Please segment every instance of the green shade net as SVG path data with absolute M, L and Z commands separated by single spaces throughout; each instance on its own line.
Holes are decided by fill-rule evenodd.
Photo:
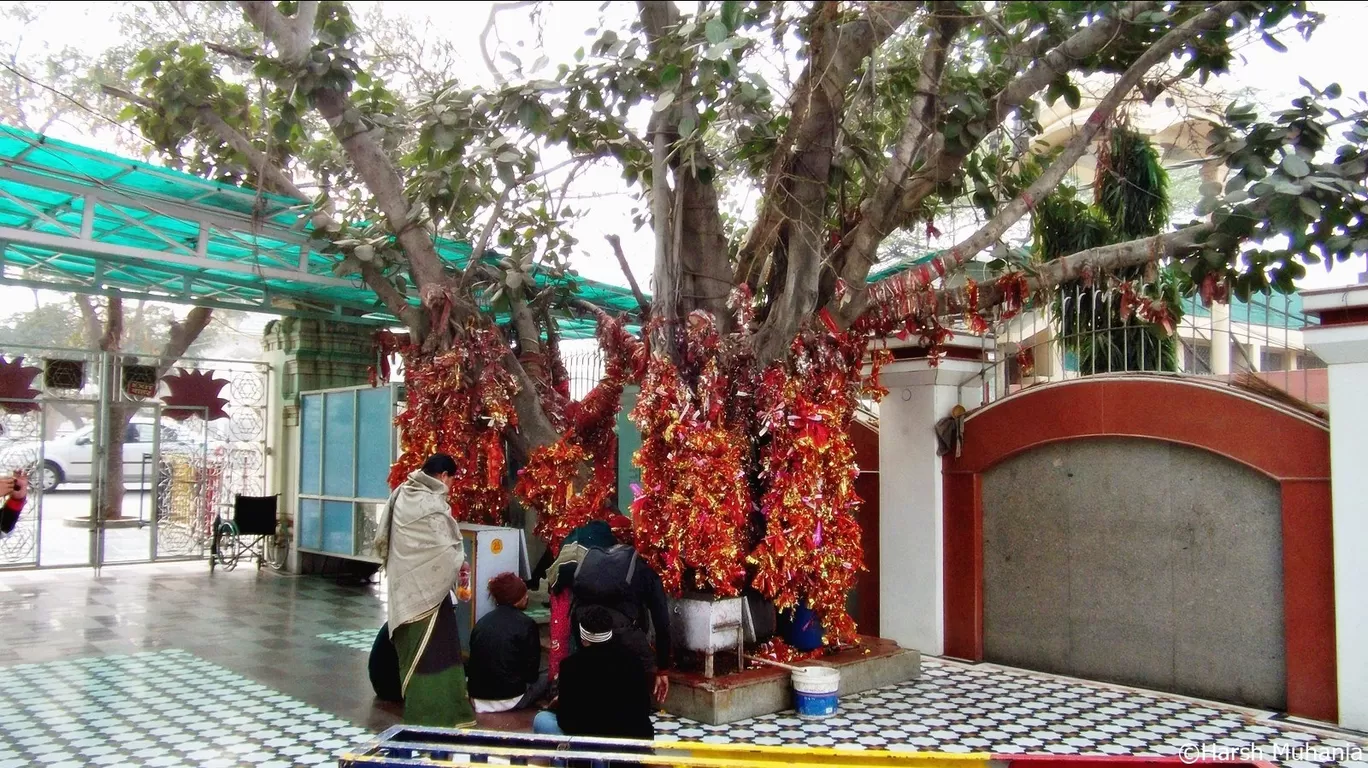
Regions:
M 176 302 L 240 308 L 244 310 L 310 316 L 384 326 L 398 323 L 359 278 L 336 278 L 332 270 L 337 258 L 316 250 L 327 243 L 313 240 L 308 206 L 288 198 L 217 182 L 0 124 L 0 240 L 6 265 L 0 282 L 97 293 L 112 288 Z M 557 283 L 580 299 L 615 315 L 639 315 L 638 303 L 628 289 L 576 277 L 555 278 L 539 272 L 534 277 L 538 291 Z M 597 323 L 588 313 L 559 312 L 557 316 L 564 337 L 591 338 Z M 469 244 L 437 237 L 437 254 L 453 268 L 464 269 L 472 257 Z M 492 265 L 500 257 L 491 250 L 482 259 Z

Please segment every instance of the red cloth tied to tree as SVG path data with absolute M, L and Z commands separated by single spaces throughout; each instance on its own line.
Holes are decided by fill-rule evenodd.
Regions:
M 466 522 L 500 524 L 509 498 L 503 483 L 506 467 L 503 443 L 505 430 L 517 426 L 517 416 L 511 400 L 519 390 L 517 379 L 501 365 L 506 350 L 498 333 L 491 328 L 471 327 L 455 348 L 433 355 L 410 345 L 405 351 L 406 408 L 395 421 L 400 433 L 402 453 L 389 472 L 390 487 L 395 487 L 434 453 L 447 453 L 455 459 L 458 471 L 450 497 L 453 515 Z
M 652 357 L 641 385 L 641 394 L 631 416 L 642 433 L 642 445 L 633 462 L 641 469 L 641 491 L 631 506 L 638 552 L 658 572 L 667 591 L 678 596 L 684 589 L 710 590 L 722 596 L 738 595 L 745 578 L 744 564 L 748 518 L 752 508 L 748 479 L 750 437 L 742 426 L 729 418 L 729 401 L 736 397 L 731 386 L 738 378 L 725 375 L 718 336 L 709 316 L 696 312 L 690 316 L 682 350 L 684 372 L 662 354 Z
M 569 655 L 571 623 L 570 617 L 571 597 L 569 590 L 550 595 L 550 629 L 549 670 L 548 675 L 550 680 L 555 681 L 558 677 L 560 664 Z
M 619 321 L 600 312 L 598 337 L 605 362 L 604 377 L 583 400 L 568 405 L 563 413 L 570 426 L 561 439 L 551 445 L 541 446 L 531 451 L 526 464 L 520 471 L 515 491 L 520 501 L 538 515 L 536 534 L 547 542 L 553 554 L 558 554 L 563 541 L 570 532 L 592 520 L 607 519 L 613 514 L 617 480 L 615 420 L 620 409 L 622 389 L 630 381 L 639 380 L 644 360 L 644 345 L 625 330 Z M 581 476 L 586 465 L 590 468 L 589 478 Z
M 845 609 L 846 595 L 864 568 L 859 525 L 854 516 L 860 502 L 853 485 L 858 472 L 850 428 L 859 395 L 868 389 L 859 376 L 862 351 L 845 338 L 829 336 L 795 343 L 792 366 L 771 365 L 765 372 L 759 395 L 762 429 L 770 436 L 762 451 L 760 476 L 765 485 L 760 508 L 766 519 L 766 534 L 748 558 L 756 568 L 753 585 L 780 609 L 793 608 L 805 600 L 822 621 L 825 645 L 855 642 L 856 626 Z

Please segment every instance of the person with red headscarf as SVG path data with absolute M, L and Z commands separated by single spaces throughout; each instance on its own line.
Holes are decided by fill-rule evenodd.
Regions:
M 550 691 L 548 673 L 541 668 L 540 632 L 536 622 L 525 613 L 529 598 L 527 584 L 515 573 L 505 572 L 491 578 L 487 587 L 497 606 L 477 622 L 470 635 L 470 656 L 466 666 L 471 700 L 478 713 L 502 712 L 532 707 Z

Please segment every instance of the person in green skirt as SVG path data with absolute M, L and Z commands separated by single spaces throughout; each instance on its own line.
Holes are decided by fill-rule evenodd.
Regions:
M 468 697 L 455 609 L 451 594 L 468 574 L 459 525 L 451 514 L 448 498 L 457 468 L 450 455 L 436 453 L 392 492 L 379 521 L 375 547 L 387 577 L 387 622 L 399 662 L 400 690 L 404 704 L 404 723 L 412 725 L 453 728 L 475 727 L 475 711 Z

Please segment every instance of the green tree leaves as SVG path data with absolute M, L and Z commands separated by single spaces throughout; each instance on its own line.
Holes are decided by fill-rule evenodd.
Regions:
M 1211 269 L 1221 270 L 1242 299 L 1256 292 L 1291 292 L 1309 264 L 1325 263 L 1327 267 L 1368 250 L 1368 102 L 1361 93 L 1357 99 L 1345 99 L 1339 86 L 1333 84 L 1322 91 L 1303 81 L 1309 95 L 1295 99 L 1291 107 L 1261 120 L 1251 107 L 1233 105 L 1225 112 L 1225 124 L 1211 131 L 1212 150 L 1232 172 L 1223 190 L 1204 186 L 1200 210 L 1213 214 L 1214 233 L 1206 240 L 1207 252 L 1189 264 L 1198 279 Z M 1246 240 L 1253 246 L 1239 253 L 1238 244 Z

